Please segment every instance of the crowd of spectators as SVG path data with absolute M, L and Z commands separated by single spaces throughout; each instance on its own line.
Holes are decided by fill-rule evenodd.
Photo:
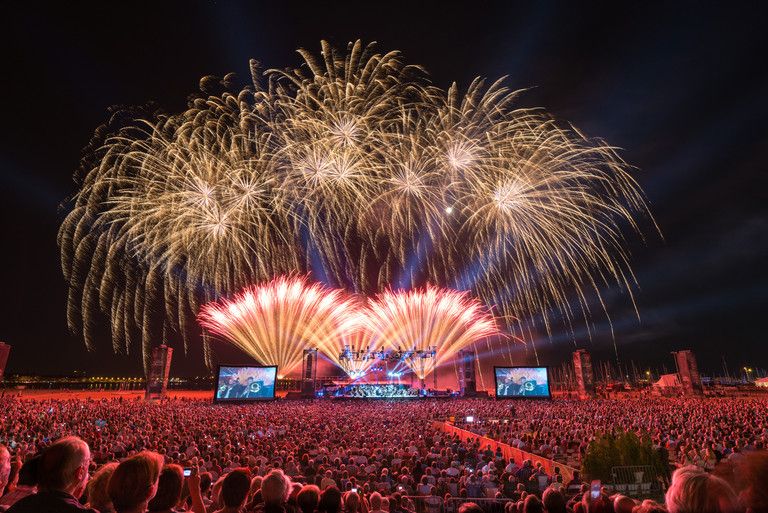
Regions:
M 464 423 L 465 416 L 457 415 L 456 423 L 471 431 L 506 443 L 521 450 L 578 467 L 589 443 L 599 433 L 607 433 L 622 430 L 649 434 L 655 446 L 667 452 L 671 464 L 675 467 L 695 465 L 709 471 L 723 458 L 735 452 L 768 448 L 768 400 L 755 398 L 735 400 L 731 398 L 697 399 L 644 397 L 636 399 L 579 401 L 525 402 L 487 402 L 478 406 L 471 424 Z
M 0 509 L 14 513 L 58 511 L 140 512 L 377 513 L 426 513 L 641 512 L 768 511 L 768 457 L 763 450 L 768 440 L 768 403 L 764 400 L 666 399 L 529 402 L 476 400 L 366 401 L 283 401 L 238 405 L 215 405 L 205 401 L 49 400 L 34 401 L 0 397 Z M 471 415 L 474 421 L 464 427 L 481 434 L 551 458 L 570 449 L 582 453 L 596 433 L 621 429 L 645 432 L 679 464 L 666 495 L 666 504 L 617 495 L 606 485 L 596 493 L 577 476 L 567 483 L 557 471 L 550 475 L 530 461 L 512 461 L 473 440 L 465 441 L 433 427 L 432 420 L 463 419 Z M 708 455 L 711 450 L 715 463 L 696 455 Z

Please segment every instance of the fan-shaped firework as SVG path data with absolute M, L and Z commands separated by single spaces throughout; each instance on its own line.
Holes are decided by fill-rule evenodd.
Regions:
M 88 347 L 94 344 L 93 322 L 103 313 L 111 319 L 112 345 L 129 350 L 133 341 L 141 341 L 146 365 L 150 340 L 173 330 L 183 337 L 200 304 L 287 272 L 312 272 L 328 284 L 364 294 L 428 283 L 469 291 L 502 314 L 510 329 L 514 317 L 548 326 L 555 314 L 569 322 L 578 312 L 589 313 L 589 296 L 614 283 L 629 288 L 632 280 L 620 226 L 635 226 L 633 215 L 646 213 L 645 203 L 624 162 L 611 147 L 555 122 L 540 110 L 514 109 L 516 94 L 497 82 L 487 87 L 477 79 L 462 96 L 455 84 L 446 91 L 429 85 L 421 68 L 404 64 L 396 51 L 380 55 L 357 41 L 342 55 L 323 43 L 321 61 L 302 49 L 303 68 L 266 72 L 265 85 L 252 62 L 253 85 L 234 93 L 224 92 L 193 100 L 187 111 L 173 116 L 120 114 L 99 130 L 83 167 L 81 187 L 59 232 L 63 272 L 69 284 L 68 319 L 72 330 L 82 330 Z M 220 83 L 231 90 L 231 76 Z M 215 80 L 202 81 L 207 91 Z
M 342 291 L 329 289 L 319 284 L 310 284 L 302 277 L 279 277 L 265 284 L 248 288 L 230 300 L 225 299 L 204 305 L 201 309 L 199 317 L 201 325 L 212 333 L 226 339 L 262 364 L 277 365 L 282 375 L 286 375 L 301 365 L 304 349 L 310 347 L 325 347 L 356 326 L 357 313 L 351 299 L 346 297 Z
M 426 288 L 402 292 L 385 291 L 374 298 L 368 306 L 365 317 L 376 343 L 388 346 L 392 350 L 407 354 L 405 362 L 421 380 L 428 374 L 446 360 L 455 357 L 456 352 L 481 339 L 500 335 L 495 320 L 488 310 L 477 300 L 470 297 L 468 293 L 428 286 Z
M 366 321 L 367 310 L 359 300 L 356 306 L 356 316 L 348 325 L 348 329 L 335 339 L 326 339 L 324 345 L 318 347 L 325 356 L 345 371 L 350 378 L 355 379 L 364 376 L 372 365 L 378 360 L 378 348 L 373 344 L 377 342 L 377 337 Z

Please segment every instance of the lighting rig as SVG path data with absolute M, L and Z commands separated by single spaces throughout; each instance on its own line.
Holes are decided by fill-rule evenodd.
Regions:
M 397 349 L 372 349 L 369 347 L 363 349 L 353 350 L 349 345 L 345 345 L 342 351 L 339 355 L 339 362 L 343 364 L 347 361 L 352 367 L 354 363 L 364 363 L 373 360 L 385 362 L 407 362 L 411 368 L 420 370 L 421 376 L 425 376 L 428 365 L 428 361 L 436 359 L 437 347 L 433 346 L 423 350 L 404 350 L 398 347 Z M 422 389 L 426 389 L 425 379 L 421 377 L 420 384 Z M 433 374 L 435 382 L 435 389 L 437 386 L 437 376 L 433 366 Z

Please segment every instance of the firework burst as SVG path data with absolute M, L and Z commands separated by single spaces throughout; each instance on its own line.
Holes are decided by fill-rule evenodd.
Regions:
M 428 286 L 424 288 L 403 292 L 385 291 L 377 295 L 368 306 L 365 319 L 376 343 L 386 346 L 392 350 L 410 354 L 404 361 L 421 380 L 437 366 L 454 357 L 458 351 L 482 339 L 500 335 L 496 322 L 488 310 L 476 299 L 470 297 L 468 293 Z M 436 354 L 426 359 L 421 356 L 434 350 Z
M 277 365 L 282 375 L 287 375 L 300 366 L 304 349 L 311 347 L 327 347 L 357 326 L 357 313 L 352 300 L 344 295 L 342 291 L 329 289 L 317 283 L 311 284 L 303 277 L 279 277 L 265 284 L 247 288 L 230 300 L 225 299 L 204 305 L 199 314 L 200 324 L 212 334 L 222 338 L 239 348 L 262 364 Z
M 68 321 L 72 330 L 82 332 L 88 347 L 95 345 L 97 319 L 109 317 L 113 348 L 128 351 L 138 342 L 148 365 L 150 341 L 176 333 L 184 342 L 201 305 L 286 273 L 315 273 L 327 284 L 369 296 L 390 288 L 417 287 L 426 283 L 467 291 L 498 312 L 509 330 L 523 329 L 517 322 L 542 324 L 548 332 L 555 317 L 568 323 L 581 316 L 587 323 L 593 303 L 602 305 L 600 289 L 617 284 L 631 292 L 634 281 L 621 227 L 637 228 L 636 217 L 648 214 L 645 201 L 626 164 L 611 147 L 553 119 L 540 110 L 516 108 L 517 92 L 506 89 L 500 80 L 487 86 L 478 79 L 462 94 L 456 84 L 445 90 L 430 85 L 422 68 L 405 64 L 398 52 L 379 53 L 357 41 L 340 53 L 323 41 L 321 59 L 302 49 L 303 67 L 262 72 L 251 62 L 253 84 L 235 91 L 232 77 L 200 81 L 205 94 L 191 101 L 187 110 L 175 115 L 121 111 L 98 130 L 78 177 L 80 188 L 59 233 L 63 274 L 69 285 Z M 212 363 L 204 334 L 204 355 Z
M 362 378 L 378 360 L 378 352 L 374 345 L 378 339 L 366 322 L 366 310 L 359 305 L 355 320 L 349 324 L 349 329 L 334 340 L 328 339 L 326 345 L 321 347 L 324 355 L 341 368 L 352 379 Z

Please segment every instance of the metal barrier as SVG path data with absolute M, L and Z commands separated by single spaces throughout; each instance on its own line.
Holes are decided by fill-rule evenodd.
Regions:
M 613 486 L 616 492 L 635 498 L 647 498 L 651 496 L 657 496 L 663 493 L 662 487 L 655 469 L 651 466 L 618 466 L 612 468 L 611 472 L 613 480 Z
M 469 497 L 465 498 L 461 497 L 454 497 L 444 500 L 438 496 L 403 496 L 402 500 L 409 501 L 412 508 L 415 513 L 457 513 L 460 506 L 465 503 L 470 502 L 477 504 L 487 513 L 504 513 L 505 504 L 509 502 L 515 502 L 515 499 L 505 498 Z
M 519 464 L 525 460 L 531 460 L 535 465 L 541 463 L 548 475 L 554 475 L 554 468 L 559 468 L 560 472 L 563 476 L 563 482 L 567 483 L 573 478 L 573 474 L 577 469 L 556 461 L 534 454 L 526 452 L 506 444 L 471 432 L 457 427 L 448 423 L 435 421 L 432 428 L 454 435 L 458 435 L 462 441 L 477 440 L 482 448 L 490 446 L 492 450 L 501 449 L 502 454 L 505 459 L 513 459 Z

